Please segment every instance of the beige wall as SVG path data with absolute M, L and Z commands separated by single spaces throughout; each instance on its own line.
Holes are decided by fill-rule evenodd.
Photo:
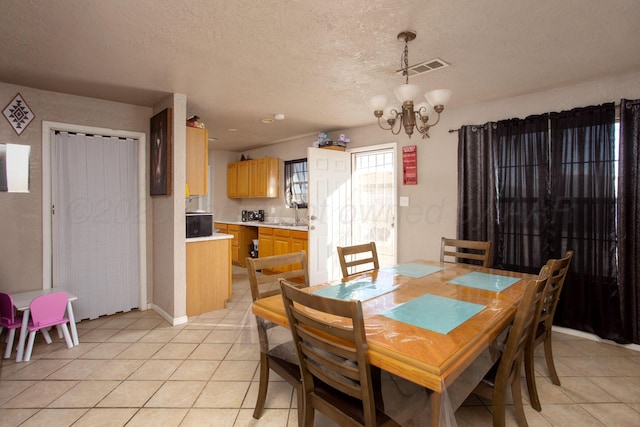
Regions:
M 398 262 L 404 262 L 419 258 L 435 259 L 439 257 L 439 240 L 441 236 L 456 236 L 457 198 L 457 132 L 449 133 L 449 129 L 457 129 L 464 124 L 482 124 L 488 121 L 518 117 L 523 118 L 530 115 L 610 102 L 618 103 L 621 98 L 640 99 L 640 72 L 627 75 L 603 79 L 573 86 L 479 104 L 444 110 L 441 123 L 431 130 L 429 139 L 421 139 L 415 135 L 410 139 L 403 133 L 396 136 L 373 125 L 331 133 L 332 138 L 343 132 L 351 139 L 348 148 L 361 147 L 397 141 L 399 156 L 396 167 L 401 170 L 401 146 L 418 145 L 418 185 L 402 186 L 402 175 L 398 173 L 398 196 L 409 196 L 410 207 L 398 207 Z M 315 136 L 303 138 L 246 152 L 252 159 L 264 156 L 275 156 L 285 160 L 306 157 L 306 148 L 314 142 Z M 235 204 L 236 211 L 229 209 L 225 213 L 232 215 L 242 209 L 274 208 L 283 216 L 293 216 L 285 207 L 283 197 L 273 200 L 246 200 Z M 216 204 L 221 198 L 221 194 L 215 194 L 213 199 Z M 239 157 L 240 153 L 232 153 Z
M 173 117 L 172 166 L 171 194 L 166 196 L 152 196 L 153 217 L 151 250 L 153 267 L 153 306 L 162 313 L 167 320 L 176 323 L 184 323 L 186 319 L 186 262 L 185 217 L 186 147 L 186 96 L 181 94 L 173 94 L 154 107 L 153 114 L 160 112 L 166 108 L 171 108 Z
M 151 109 L 143 107 L 124 104 L 39 90 L 0 82 L 0 103 L 3 109 L 16 94 L 20 93 L 35 115 L 34 119 L 19 137 L 4 118 L 0 118 L 0 142 L 27 145 L 31 146 L 30 167 L 30 190 L 28 194 L 0 192 L 0 287 L 2 291 L 15 292 L 39 289 L 43 287 L 42 208 L 42 121 L 50 121 L 113 129 L 148 133 Z

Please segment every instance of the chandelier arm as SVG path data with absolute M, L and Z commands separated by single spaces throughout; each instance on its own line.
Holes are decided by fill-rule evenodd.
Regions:
M 378 117 L 378 124 L 381 129 L 386 130 L 391 130 L 394 128 L 390 127 L 384 127 L 382 122 L 381 117 Z

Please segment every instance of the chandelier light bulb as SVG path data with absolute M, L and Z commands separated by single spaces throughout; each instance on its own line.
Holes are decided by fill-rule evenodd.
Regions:
M 433 90 L 426 93 L 425 97 L 429 103 L 433 106 L 446 106 L 452 94 L 451 90 L 445 89 L 436 89 L 438 90 Z
M 370 99 L 369 103 L 371 107 L 374 111 L 380 111 L 384 110 L 387 105 L 388 101 L 387 97 L 384 95 L 379 95 L 375 96 Z
M 420 94 L 420 88 L 416 85 L 407 83 L 399 86 L 395 88 L 394 92 L 398 100 L 402 103 L 409 101 L 415 101 Z

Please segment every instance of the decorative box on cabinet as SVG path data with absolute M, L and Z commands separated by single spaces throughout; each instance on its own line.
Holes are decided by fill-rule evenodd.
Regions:
M 280 160 L 277 158 L 259 158 L 261 159 L 249 160 L 233 163 L 228 166 L 228 187 L 227 192 L 229 198 L 274 198 L 279 196 L 279 166 Z
M 187 127 L 186 130 L 186 183 L 188 187 L 190 195 L 204 195 L 208 194 L 208 130 L 199 128 Z

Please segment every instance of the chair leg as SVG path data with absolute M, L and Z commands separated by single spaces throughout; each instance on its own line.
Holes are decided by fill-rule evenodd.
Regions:
M 73 342 L 70 335 L 68 328 L 66 324 L 59 325 L 61 328 L 68 348 L 72 348 L 73 346 Z
M 51 338 L 48 330 L 46 329 L 40 329 L 41 332 L 44 337 L 45 341 L 47 344 L 51 344 L 52 343 L 52 339 Z
M 34 343 L 36 332 L 37 331 L 33 331 L 29 333 L 26 349 L 25 350 L 24 355 L 22 360 L 26 362 L 30 361 L 30 359 Z
M 520 373 L 518 369 L 517 375 L 515 375 L 511 385 L 512 392 L 512 396 L 516 418 L 517 424 L 520 427 L 527 427 L 528 425 L 524 411 L 522 397 Z
M 304 407 L 303 391 L 301 383 L 297 386 L 293 388 L 296 394 L 297 399 L 298 411 L 297 409 L 298 419 L 298 426 L 301 427 L 305 427 L 303 423 L 305 418 Z
M 547 337 L 544 341 L 544 350 L 546 363 L 549 371 L 550 376 L 552 383 L 559 386 L 561 385 L 560 380 L 555 367 L 553 359 L 552 346 L 552 342 L 551 333 L 549 330 Z
M 6 348 L 4 354 L 4 358 L 8 358 L 11 357 L 15 335 L 15 333 L 16 329 L 9 329 L 8 331 L 6 343 Z
M 528 390 L 529 398 L 531 405 L 536 411 L 541 412 L 541 406 L 538 395 L 537 390 L 535 375 L 534 356 L 534 346 L 530 345 L 527 345 L 524 356 L 525 362 L 525 367 L 526 381 Z
M 505 427 L 505 412 L 506 390 L 499 390 L 495 388 L 491 398 L 492 404 L 492 409 L 493 427 Z
M 265 403 L 269 379 L 269 361 L 266 353 L 262 352 L 260 354 L 260 371 L 259 388 L 258 395 L 253 415 L 253 418 L 259 419 Z

